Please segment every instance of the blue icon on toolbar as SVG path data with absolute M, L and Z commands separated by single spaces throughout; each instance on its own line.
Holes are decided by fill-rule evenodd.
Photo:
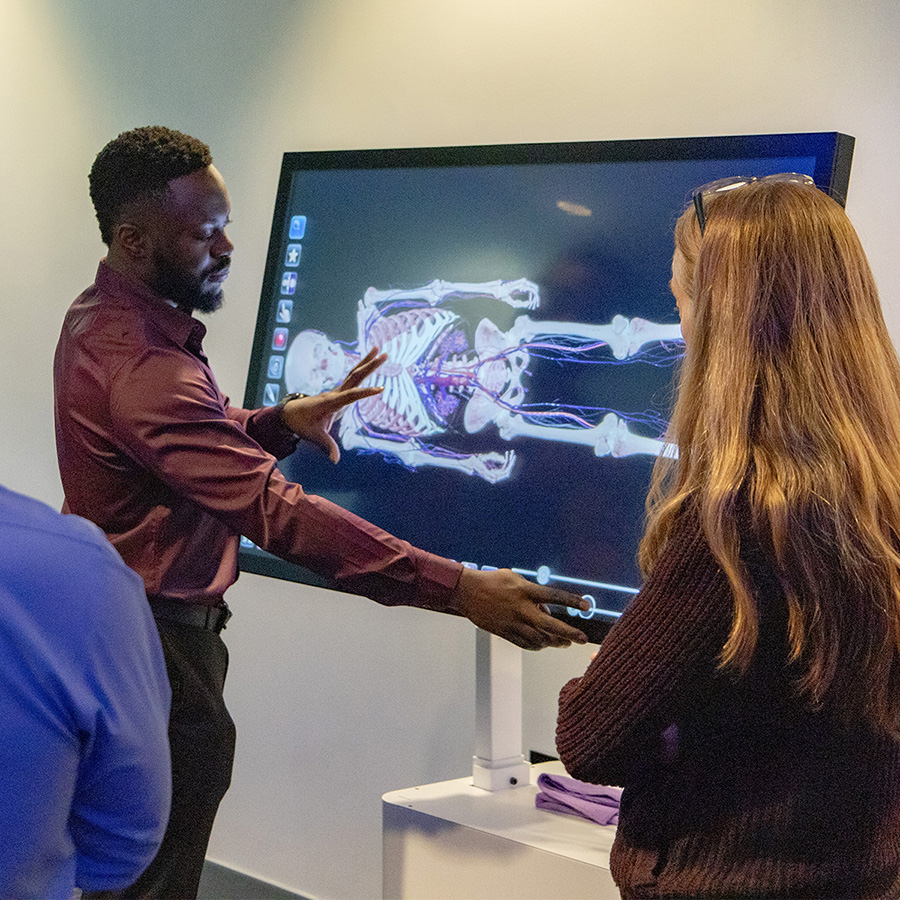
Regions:
M 276 318 L 279 323 L 290 323 L 292 316 L 293 301 L 285 299 L 279 300 Z
M 274 406 L 278 403 L 280 392 L 280 385 L 276 383 L 265 383 L 264 392 L 263 406 Z
M 291 217 L 289 229 L 289 236 L 291 240 L 300 240 L 304 238 L 307 220 L 308 217 L 301 215 Z
M 292 243 L 287 245 L 284 265 L 287 267 L 298 267 L 302 251 L 302 244 L 296 243 Z
M 295 293 L 297 284 L 297 272 L 284 272 L 283 275 L 281 285 L 281 295 L 292 295 Z

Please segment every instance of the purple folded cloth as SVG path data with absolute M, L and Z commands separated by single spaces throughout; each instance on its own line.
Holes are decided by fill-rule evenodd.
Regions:
M 556 812 L 583 817 L 600 825 L 618 824 L 618 814 L 621 792 L 621 788 L 585 783 L 567 776 L 543 773 L 538 776 L 537 784 L 540 789 L 536 797 L 536 807 Z

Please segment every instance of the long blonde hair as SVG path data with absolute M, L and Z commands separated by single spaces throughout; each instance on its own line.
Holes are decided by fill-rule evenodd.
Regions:
M 693 209 L 683 213 L 674 230 L 679 282 L 692 302 L 692 330 L 682 367 L 670 434 L 680 450 L 677 461 L 661 457 L 654 471 L 640 561 L 647 574 L 663 552 L 674 521 L 688 497 L 698 506 L 704 532 L 734 594 L 734 623 L 721 655 L 722 666 L 745 672 L 752 659 L 759 635 L 759 613 L 748 571 L 741 558 L 737 508 L 749 506 L 752 529 L 771 557 L 788 603 L 788 636 L 797 689 L 813 708 L 828 706 L 847 719 L 863 719 L 900 738 L 900 365 L 885 326 L 875 284 L 860 241 L 841 206 L 812 186 L 762 181 L 711 198 L 705 236 L 701 236 Z

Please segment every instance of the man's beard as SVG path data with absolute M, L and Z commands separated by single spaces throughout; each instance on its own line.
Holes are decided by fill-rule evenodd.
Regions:
M 221 285 L 206 286 L 206 278 L 230 266 L 230 258 L 225 258 L 201 276 L 190 275 L 178 270 L 165 258 L 157 257 L 155 261 L 155 271 L 150 285 L 156 293 L 175 302 L 178 306 L 189 310 L 210 313 L 217 311 L 223 305 L 224 297 Z

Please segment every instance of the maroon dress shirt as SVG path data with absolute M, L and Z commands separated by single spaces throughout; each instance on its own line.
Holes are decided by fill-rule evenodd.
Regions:
M 461 565 L 417 549 L 356 516 L 284 479 L 275 461 L 293 451 L 297 439 L 284 427 L 278 408 L 250 411 L 232 407 L 220 390 L 201 348 L 206 326 L 136 281 L 100 263 L 95 283 L 76 299 L 66 315 L 54 362 L 56 441 L 66 510 L 94 521 L 106 534 L 128 565 L 143 577 L 147 593 L 190 603 L 219 604 L 226 589 L 236 580 L 239 536 L 244 534 L 262 548 L 327 577 L 338 589 L 364 595 L 387 605 L 406 604 L 453 612 L 451 597 L 461 570 Z

